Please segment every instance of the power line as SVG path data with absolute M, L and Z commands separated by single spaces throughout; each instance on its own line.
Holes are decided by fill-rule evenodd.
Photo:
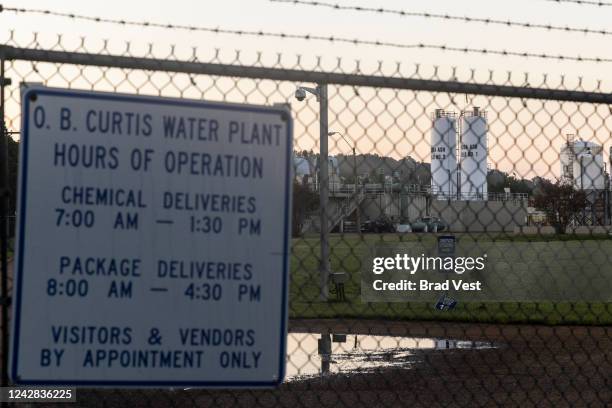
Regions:
M 574 56 L 561 54 L 557 55 L 536 52 L 453 46 L 442 44 L 412 43 L 403 43 L 375 40 L 365 40 L 361 39 L 313 34 L 298 34 L 257 30 L 247 30 L 183 25 L 179 24 L 167 24 L 143 21 L 135 21 L 97 17 L 40 9 L 34 9 L 3 7 L 0 11 L 8 11 L 16 13 L 35 14 L 68 18 L 76 20 L 81 20 L 99 23 L 106 23 L 124 26 L 147 27 L 205 32 L 216 34 L 225 34 L 242 36 L 263 37 L 281 39 L 293 39 L 309 41 L 323 41 L 333 43 L 339 43 L 403 49 L 427 49 L 448 52 L 454 52 L 487 55 L 507 56 L 548 60 L 580 62 L 605 63 L 612 63 L 612 58 Z
M 581 5 L 600 6 L 612 6 L 612 3 L 600 1 L 588 0 L 544 0 L 546 1 L 558 3 L 571 3 Z
M 391 9 L 380 7 L 369 7 L 345 5 L 321 1 L 299 0 L 270 0 L 271 2 L 310 6 L 346 11 L 352 11 L 396 15 L 404 17 L 419 17 L 433 19 L 452 21 L 458 21 L 468 23 L 476 23 L 528 29 L 538 29 L 552 31 L 587 34 L 612 35 L 612 31 L 592 29 L 585 27 L 584 28 L 527 22 L 516 21 L 466 16 L 451 15 L 444 13 L 436 13 L 409 11 L 397 9 Z M 548 0 L 551 1 L 560 1 L 558 0 Z

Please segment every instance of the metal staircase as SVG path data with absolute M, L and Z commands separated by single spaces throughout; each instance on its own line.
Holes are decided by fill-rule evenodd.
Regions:
M 345 199 L 336 207 L 334 211 L 328 214 L 329 218 L 328 229 L 330 231 L 334 229 L 342 220 L 352 214 L 358 207 L 362 203 L 366 196 L 362 187 L 360 189 Z

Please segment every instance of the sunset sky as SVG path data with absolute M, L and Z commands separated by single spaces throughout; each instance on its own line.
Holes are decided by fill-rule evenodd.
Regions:
M 513 73 L 513 85 L 523 85 L 526 72 L 531 86 L 540 86 L 546 73 L 545 85 L 559 87 L 562 75 L 565 88 L 576 89 L 582 76 L 582 89 L 596 89 L 598 79 L 604 92 L 612 90 L 612 63 L 578 63 L 511 57 L 478 55 L 441 51 L 353 45 L 315 41 L 261 38 L 153 28 L 138 28 L 5 11 L 0 16 L 0 38 L 5 42 L 13 29 L 14 44 L 32 46 L 32 32 L 38 32 L 39 47 L 51 47 L 57 43 L 56 34 L 63 34 L 62 43 L 67 50 L 76 49 L 82 37 L 86 37 L 90 52 L 108 38 L 111 52 L 121 53 L 127 40 L 131 43 L 135 54 L 143 53 L 149 43 L 155 44 L 156 57 L 167 55 L 170 46 L 176 44 L 178 57 L 189 57 L 192 47 L 197 47 L 204 60 L 214 57 L 215 49 L 219 48 L 222 61 L 231 61 L 236 50 L 241 50 L 241 61 L 255 60 L 257 50 L 262 52 L 265 64 L 273 65 L 280 52 L 284 66 L 292 67 L 299 53 L 305 68 L 313 66 L 320 55 L 324 69 L 334 70 L 341 58 L 343 70 L 350 72 L 359 58 L 362 73 L 374 72 L 380 60 L 388 73 L 392 72 L 398 61 L 402 64 L 402 75 L 410 75 L 419 63 L 422 78 L 430 78 L 434 66 L 439 66 L 440 78 L 450 78 L 451 67 L 457 67 L 458 79 L 467 80 L 472 77 L 470 69 L 475 69 L 474 81 L 487 82 L 492 69 L 495 82 L 504 83 L 509 71 Z M 340 11 L 303 5 L 281 4 L 263 0 L 241 1 L 121 1 L 87 2 L 72 0 L 43 1 L 22 0 L 2 4 L 6 7 L 40 8 L 99 17 L 235 29 L 262 30 L 295 34 L 314 34 L 402 43 L 426 43 L 462 47 L 501 49 L 573 56 L 610 58 L 610 36 L 529 29 L 352 11 Z M 528 176 L 559 173 L 556 155 L 566 133 L 577 129 L 580 137 L 603 144 L 607 156 L 611 125 L 608 108 L 530 101 L 525 109 L 518 101 L 478 98 L 455 103 L 454 110 L 476 103 L 488 109 L 491 121 L 490 160 L 494 166 Z M 367 97 L 369 89 L 359 93 L 360 102 L 346 87 L 331 91 L 332 126 L 357 141 L 360 153 L 376 152 L 396 157 L 411 156 L 428 161 L 429 115 L 439 105 L 449 104 L 446 94 L 432 102 L 431 95 L 419 94 L 419 103 L 412 101 L 412 91 L 395 95 L 386 91 L 374 92 L 375 100 L 367 103 L 368 115 L 381 118 L 356 118 L 354 113 Z M 493 1 L 469 0 L 461 2 L 448 0 L 428 1 L 330 1 L 342 4 L 499 19 L 595 29 L 610 29 L 611 8 L 558 3 L 542 0 Z M 296 147 L 317 149 L 316 103 L 309 101 L 308 108 L 301 108 L 296 125 Z M 291 95 L 294 85 L 289 84 L 266 102 L 278 102 Z M 332 152 L 349 152 L 348 146 L 332 143 Z M 405 102 L 408 115 L 402 123 L 401 104 Z M 395 105 L 383 112 L 385 97 Z M 256 96 L 244 102 L 258 103 Z

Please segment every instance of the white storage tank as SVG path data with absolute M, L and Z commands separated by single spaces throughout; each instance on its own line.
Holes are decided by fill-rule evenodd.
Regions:
M 487 129 L 486 112 L 480 111 L 479 107 L 474 107 L 473 111 L 462 112 L 461 131 L 461 138 L 460 191 L 462 200 L 471 200 L 476 201 L 487 200 L 488 191 L 487 184 Z
M 599 144 L 581 140 L 576 141 L 568 141 L 561 150 L 560 158 L 561 164 L 561 172 L 562 178 L 572 183 L 575 188 L 581 190 L 603 190 L 605 186 L 605 173 L 603 157 L 603 148 Z
M 438 108 L 434 113 L 431 137 L 431 179 L 432 193 L 440 199 L 452 199 L 456 198 L 457 192 L 457 172 L 456 149 L 457 138 L 455 114 L 452 112 L 446 112 Z
M 310 163 L 307 158 L 302 157 L 298 157 L 294 155 L 294 177 L 300 180 L 305 176 L 311 176 L 313 172 L 312 172 Z
M 340 177 L 339 161 L 337 157 L 333 156 L 328 156 L 328 173 L 329 191 L 333 192 L 342 189 L 342 181 Z M 317 159 L 317 170 L 315 174 L 316 180 L 317 190 L 319 187 L 319 163 L 320 156 Z

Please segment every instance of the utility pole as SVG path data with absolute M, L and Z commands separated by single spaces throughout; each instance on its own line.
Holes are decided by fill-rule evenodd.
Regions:
M 317 87 L 320 109 L 320 164 L 319 168 L 320 174 L 320 236 L 321 244 L 320 253 L 321 257 L 320 274 L 320 300 L 324 301 L 328 301 L 329 291 L 330 257 L 328 217 L 329 189 L 328 154 L 328 96 L 326 84 L 319 84 Z
M 302 101 L 306 98 L 306 94 L 310 93 L 316 96 L 319 103 L 320 111 L 320 146 L 319 171 L 320 220 L 320 261 L 319 265 L 320 273 L 320 294 L 319 299 L 323 301 L 327 301 L 329 296 L 330 254 L 328 213 L 329 199 L 328 141 L 328 95 L 327 84 L 318 84 L 316 88 L 298 86 L 295 92 L 295 96 L 298 101 Z

